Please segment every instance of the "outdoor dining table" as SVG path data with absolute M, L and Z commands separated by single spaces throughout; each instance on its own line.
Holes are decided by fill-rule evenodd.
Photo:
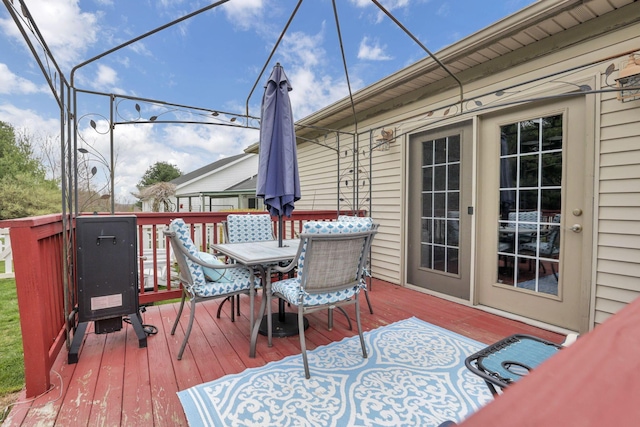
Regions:
M 528 238 L 534 237 L 537 233 L 536 229 L 521 227 L 512 227 L 500 227 L 499 230 L 500 235 L 509 238 L 514 239 L 516 234 L 521 238 Z
M 298 248 L 300 243 L 300 239 L 283 240 L 281 247 L 277 240 L 250 242 L 215 244 L 211 246 L 213 250 L 228 257 L 236 262 L 251 268 L 258 268 L 263 272 L 264 282 L 264 295 L 266 295 L 266 304 L 270 304 L 271 267 L 280 263 L 291 261 L 297 254 Z M 250 356 L 254 357 L 257 338 L 259 332 L 267 335 L 266 325 L 268 320 L 259 316 L 255 324 L 252 328 L 250 348 Z M 298 328 L 297 321 L 290 321 L 291 328 L 287 328 L 286 333 L 279 334 L 275 332 L 274 336 L 285 336 L 296 334 Z M 284 307 L 280 307 L 281 313 L 274 314 L 275 323 L 286 323 L 286 317 L 282 318 Z M 295 327 L 295 333 L 289 332 Z

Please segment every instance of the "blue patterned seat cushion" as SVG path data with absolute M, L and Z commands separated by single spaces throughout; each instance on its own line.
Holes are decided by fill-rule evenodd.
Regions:
M 239 268 L 227 269 L 224 274 L 225 281 L 214 282 L 206 280 L 203 267 L 186 257 L 186 261 L 193 282 L 190 287 L 192 292 L 199 297 L 210 297 L 245 290 L 249 290 L 251 285 L 251 275 L 249 270 L 245 268 Z M 175 232 L 180 244 L 192 255 L 199 258 L 199 251 L 191 239 L 188 226 L 180 217 L 172 221 L 169 226 L 170 231 Z M 260 282 L 259 278 L 255 278 L 255 287 L 260 287 Z
M 359 291 L 363 284 L 349 289 L 334 292 L 319 294 L 308 294 L 301 289 L 299 277 L 303 274 L 306 245 L 305 241 L 297 263 L 298 271 L 297 277 L 276 282 L 272 284 L 272 291 L 282 295 L 290 304 L 298 305 L 300 297 L 303 296 L 303 305 L 308 306 L 313 306 L 333 303 L 339 301 L 351 298 Z M 361 232 L 371 230 L 373 222 L 364 221 L 336 221 L 332 222 L 324 221 L 309 221 L 303 225 L 303 233 L 314 234 L 345 234 Z
M 299 299 L 300 295 L 303 294 L 303 300 L 302 305 L 307 306 L 313 306 L 333 303 L 339 301 L 343 301 L 352 298 L 356 293 L 359 287 L 355 287 L 340 291 L 320 294 L 310 294 L 301 292 L 299 279 L 297 277 L 279 281 L 272 284 L 272 292 L 275 292 L 281 295 L 290 303 L 296 305 L 300 304 Z

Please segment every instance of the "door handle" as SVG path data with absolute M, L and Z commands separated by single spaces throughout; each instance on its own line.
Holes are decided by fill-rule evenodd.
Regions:
M 574 224 L 574 225 L 570 227 L 570 230 L 576 233 L 580 233 L 582 230 L 582 225 L 580 224 Z

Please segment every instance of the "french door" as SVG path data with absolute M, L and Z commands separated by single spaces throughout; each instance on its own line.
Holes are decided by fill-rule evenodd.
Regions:
M 585 98 L 576 98 L 559 103 L 523 108 L 507 113 L 488 115 L 480 121 L 477 254 L 478 303 L 572 330 L 585 329 L 588 303 L 588 272 L 590 240 L 591 204 L 592 142 L 586 129 Z
M 470 295 L 471 235 L 471 216 L 474 210 L 471 205 L 472 165 L 472 130 L 471 121 L 462 124 L 411 136 L 409 144 L 409 205 L 408 232 L 407 283 L 454 297 L 469 299 Z

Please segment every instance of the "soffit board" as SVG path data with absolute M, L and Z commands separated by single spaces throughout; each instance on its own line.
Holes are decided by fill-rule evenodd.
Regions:
M 450 69 L 458 73 L 557 34 L 634 2 L 634 0 L 567 0 L 558 2 L 557 0 L 540 0 L 529 7 L 436 53 L 436 57 Z M 382 80 L 353 94 L 355 112 L 364 111 L 371 107 L 402 96 L 420 88 L 450 77 L 432 58 L 425 58 Z M 346 98 L 301 120 L 297 124 L 329 128 L 333 123 L 347 121 L 353 116 L 350 100 Z

